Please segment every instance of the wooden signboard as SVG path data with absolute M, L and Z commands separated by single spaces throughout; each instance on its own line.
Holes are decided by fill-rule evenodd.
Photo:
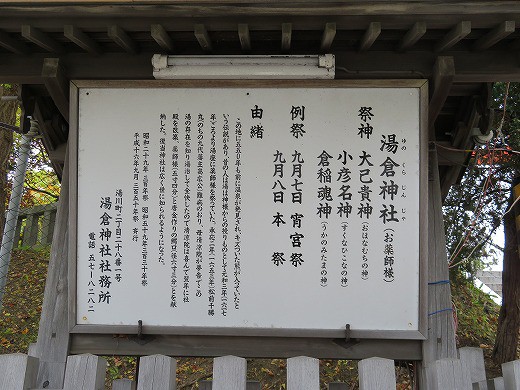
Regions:
M 139 320 L 150 333 L 188 335 L 342 337 L 348 324 L 357 338 L 423 339 L 425 334 L 426 188 L 426 84 L 425 80 L 375 82 L 169 82 L 75 82 L 71 133 L 72 171 L 70 320 L 73 333 L 134 333 Z

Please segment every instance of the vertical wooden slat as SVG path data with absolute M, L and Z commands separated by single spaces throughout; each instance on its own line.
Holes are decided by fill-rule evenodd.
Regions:
M 348 390 L 348 388 L 347 383 L 333 382 L 334 383 L 329 383 L 328 388 L 328 390 Z
M 396 378 L 395 374 L 394 361 L 389 359 L 377 358 L 378 357 L 361 360 L 358 364 L 359 376 L 359 382 L 360 390 L 394 390 L 396 387 Z
M 484 358 L 483 351 L 481 348 L 467 347 L 463 347 L 458 350 L 460 360 L 462 364 L 463 369 L 467 372 L 472 383 L 486 381 L 486 376 Z
M 464 370 L 463 370 L 461 362 L 457 359 L 445 358 L 447 359 L 441 359 L 434 362 L 427 366 L 427 369 L 431 378 L 431 382 L 427 388 L 433 390 L 472 390 L 472 385 L 469 378 Z
M 520 360 L 516 360 L 514 361 L 502 364 L 502 370 L 505 390 L 516 390 L 520 389 Z
M 212 390 L 212 381 L 209 381 L 205 380 L 200 382 L 199 382 L 198 386 L 198 390 Z
M 225 356 L 223 357 L 214 358 L 213 371 L 213 379 L 212 390 L 246 390 L 246 382 L 247 364 L 246 359 L 233 356 Z
M 119 379 L 113 381 L 112 390 L 136 390 L 136 382 L 128 379 Z
M 287 390 L 319 390 L 319 359 L 301 356 L 287 359 Z
M 505 390 L 504 380 L 503 377 L 498 377 L 487 381 L 488 390 Z
M 282 28 L 281 49 L 282 53 L 286 53 L 290 51 L 292 35 L 292 23 L 284 23 L 283 22 L 282 27 Z
M 322 52 L 325 52 L 330 50 L 332 44 L 336 34 L 336 23 L 326 23 L 323 33 L 320 47 Z
M 22 228 L 22 224 L 25 217 L 19 217 L 17 222 L 14 239 L 14 248 L 18 248 L 20 243 Z
M 42 219 L 42 227 L 41 244 L 46 245 L 52 243 L 52 238 L 54 230 L 56 215 L 56 209 L 50 210 L 44 212 Z
M 472 389 L 475 390 L 489 390 L 488 387 L 487 381 L 480 381 L 478 382 L 473 382 L 472 385 L 473 386 Z
M 35 245 L 37 241 L 38 231 L 38 224 L 39 216 L 35 214 L 29 214 L 26 219 L 26 224 L 24 229 L 23 240 L 23 246 L 30 247 Z
M 64 382 L 64 390 L 76 390 L 80 389 L 85 390 L 103 390 L 104 386 L 107 362 L 106 360 L 97 356 L 89 354 L 83 354 L 85 355 L 68 356 Z
M 359 51 L 363 52 L 369 50 L 381 33 L 381 22 L 371 22 L 365 33 L 362 38 L 359 45 Z
M 32 388 L 35 386 L 38 367 L 38 359 L 34 357 L 23 354 L 17 353 L 18 354 L 0 355 L 0 389 L 4 390 L 24 390 Z
M 137 387 L 138 390 L 176 390 L 176 360 L 170 357 L 162 355 L 153 355 L 140 358 L 139 371 L 139 376 Z

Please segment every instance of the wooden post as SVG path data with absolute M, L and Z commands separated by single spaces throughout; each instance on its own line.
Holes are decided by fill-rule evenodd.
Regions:
M 68 237 L 69 191 L 68 156 L 66 158 L 62 181 L 61 190 L 56 219 L 56 226 L 53 236 L 53 243 L 50 258 L 38 335 L 37 344 L 33 352 L 40 360 L 40 364 L 36 387 L 54 389 L 62 388 L 69 345 L 68 318 Z
M 113 381 L 112 390 L 136 390 L 136 382 L 128 379 L 119 379 Z
M 502 364 L 502 370 L 505 390 L 516 390 L 520 389 L 520 360 L 516 360 L 511 362 L 505 363 Z
M 170 357 L 162 355 L 153 355 L 140 358 L 139 371 L 139 376 L 137 390 L 176 390 L 176 360 Z
M 503 377 L 498 377 L 487 381 L 488 390 L 505 390 L 504 380 Z
M 466 372 L 470 379 L 471 383 L 486 382 L 486 376 L 484 359 L 483 350 L 480 348 L 467 347 L 463 347 L 458 350 L 460 360 L 463 368 Z
M 26 219 L 26 222 L 24 230 L 23 239 L 23 247 L 31 247 L 35 245 L 37 241 L 38 231 L 38 219 L 39 219 L 37 214 L 29 214 Z
M 53 235 L 56 216 L 56 209 L 51 209 L 53 210 L 48 210 L 44 212 L 42 220 L 42 226 L 41 245 L 47 245 L 52 243 L 52 237 Z
M 13 390 L 23 390 L 35 387 L 38 365 L 38 359 L 24 354 L 16 353 L 18 354 L 0 355 L 0 389 Z
M 457 359 L 447 358 L 445 359 L 437 360 L 426 367 L 430 380 L 427 389 L 430 390 L 472 390 L 472 385 L 468 376 L 462 367 L 462 363 Z
M 213 371 L 213 379 L 212 390 L 246 390 L 246 382 L 247 364 L 246 359 L 233 356 L 225 356 L 223 357 L 214 358 Z
M 287 359 L 287 390 L 319 390 L 319 360 L 314 358 L 306 357 L 301 356 Z
M 260 382 L 256 381 L 247 381 L 246 384 L 246 390 L 261 390 L 261 386 Z M 212 390 L 212 386 L 213 382 L 211 381 L 200 381 L 198 389 L 201 390 Z
M 427 339 L 423 343 L 423 360 L 419 370 L 421 389 L 429 388 L 426 381 L 428 377 L 424 371 L 425 367 L 439 359 L 448 358 L 456 358 L 457 356 L 449 279 L 449 274 L 446 249 L 446 242 L 442 211 L 442 204 L 439 175 L 437 153 L 436 148 L 430 147 L 428 195 L 428 229 L 429 233 L 428 244 L 428 280 L 429 284 L 428 289 L 428 326 Z
M 394 364 L 394 360 L 379 358 L 378 357 L 361 360 L 358 364 L 360 390 L 394 390 L 396 386 L 396 380 Z
M 328 388 L 328 390 L 348 390 L 347 383 L 333 382 L 334 383 L 329 383 Z
M 75 390 L 79 389 L 86 390 L 100 390 L 104 389 L 105 376 L 107 363 L 105 359 L 99 357 L 91 354 L 82 354 L 84 355 L 68 356 L 63 389 L 66 390 Z

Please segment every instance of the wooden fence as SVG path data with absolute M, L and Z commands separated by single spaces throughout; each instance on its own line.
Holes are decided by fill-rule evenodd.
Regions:
M 51 244 L 54 230 L 57 207 L 57 203 L 42 205 L 24 209 L 20 209 L 16 229 L 13 248 L 22 247 L 32 247 Z
M 429 385 L 427 390 L 470 390 L 475 389 L 500 390 L 520 390 L 520 360 L 502 364 L 503 377 L 486 381 L 483 352 L 480 348 L 460 348 L 459 359 L 442 359 L 425 368 Z M 139 366 L 138 383 L 124 379 L 114 381 L 112 390 L 174 390 L 176 386 L 176 359 L 161 355 L 141 357 Z M 94 355 L 84 355 L 68 356 L 63 390 L 103 390 L 105 385 L 106 361 Z M 248 382 L 246 378 L 247 364 L 245 359 L 233 356 L 214 358 L 213 371 L 213 381 L 204 381 L 198 384 L 201 390 L 261 390 L 260 382 Z M 34 389 L 39 363 L 37 358 L 22 354 L 0 355 L 0 390 L 19 390 Z M 375 357 L 359 361 L 359 389 L 364 390 L 396 390 L 396 382 L 394 361 Z M 287 360 L 287 390 L 319 390 L 319 360 L 308 357 L 295 357 Z M 347 384 L 340 383 L 329 383 L 328 390 L 347 390 Z

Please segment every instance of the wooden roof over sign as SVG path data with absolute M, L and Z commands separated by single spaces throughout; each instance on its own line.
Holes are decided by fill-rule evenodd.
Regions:
M 151 56 L 156 53 L 184 54 L 303 54 L 332 53 L 336 56 L 336 77 L 343 79 L 381 79 L 426 78 L 430 80 L 430 116 L 431 138 L 438 141 L 443 192 L 458 178 L 467 155 L 441 148 L 467 149 L 471 144 L 470 132 L 475 127 L 487 132 L 490 116 L 488 109 L 489 81 L 520 81 L 518 50 L 520 46 L 520 1 L 388 0 L 356 0 L 346 1 L 232 0 L 208 1 L 196 0 L 84 1 L 48 0 L 44 1 L 0 0 L 0 81 L 24 84 L 24 107 L 44 123 L 44 140 L 53 157 L 58 172 L 62 164 L 64 144 L 67 138 L 68 104 L 67 82 L 71 79 L 152 79 Z

